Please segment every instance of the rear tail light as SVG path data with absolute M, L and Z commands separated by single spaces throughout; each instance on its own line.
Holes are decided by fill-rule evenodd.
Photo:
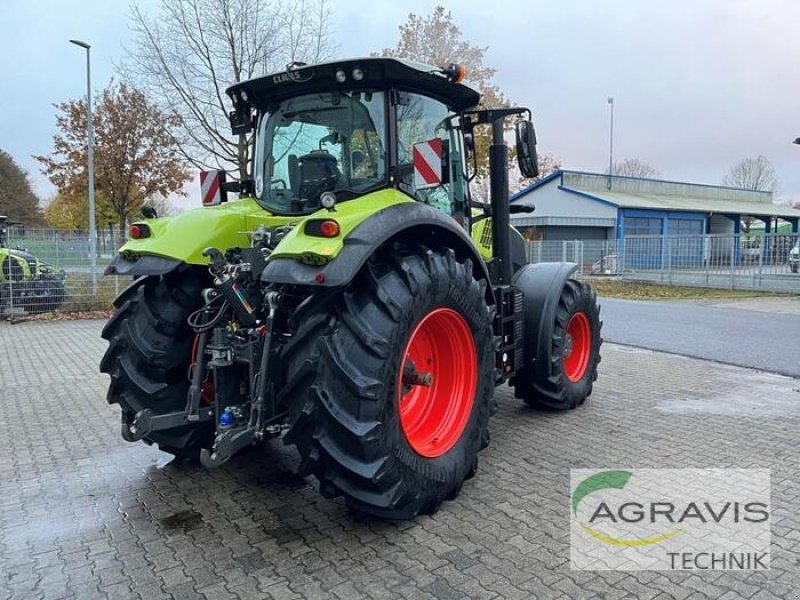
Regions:
M 138 239 L 150 237 L 151 231 L 148 225 L 144 224 L 132 224 L 129 229 L 129 237 L 133 239 Z
M 340 228 L 339 223 L 333 220 L 328 219 L 324 220 L 316 220 L 308 221 L 305 226 L 305 234 L 317 237 L 332 238 L 337 237 L 340 232 Z

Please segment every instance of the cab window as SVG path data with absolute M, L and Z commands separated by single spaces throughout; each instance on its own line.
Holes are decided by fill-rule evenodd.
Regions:
M 398 175 L 399 188 L 419 200 L 455 217 L 464 217 L 465 191 L 463 170 L 461 137 L 457 117 L 443 104 L 435 100 L 409 92 L 400 92 L 396 94 Z

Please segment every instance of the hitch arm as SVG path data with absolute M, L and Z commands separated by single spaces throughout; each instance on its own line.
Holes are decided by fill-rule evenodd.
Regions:
M 204 407 L 197 412 L 193 414 L 186 410 L 179 412 L 155 415 L 148 409 L 144 409 L 135 414 L 132 423 L 127 423 L 123 417 L 122 425 L 122 437 L 128 441 L 137 441 L 142 439 L 153 432 L 176 428 L 185 425 L 214 419 L 214 407 Z
M 192 423 L 196 423 L 213 419 L 215 411 L 213 406 L 200 408 L 202 381 L 206 363 L 205 352 L 209 332 L 202 332 L 199 337 L 196 361 L 192 375 L 192 382 L 188 393 L 186 406 L 183 411 L 155 415 L 148 409 L 144 409 L 135 414 L 132 421 L 128 421 L 123 413 L 121 429 L 123 439 L 130 441 L 137 441 L 142 439 L 152 432 L 170 429 Z

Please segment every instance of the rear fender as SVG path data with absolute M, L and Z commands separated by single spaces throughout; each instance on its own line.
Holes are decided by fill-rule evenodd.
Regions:
M 126 258 L 129 254 L 118 254 L 106 268 L 104 272 L 105 275 L 128 275 L 136 277 L 147 275 L 163 275 L 173 271 L 184 262 L 182 260 L 163 256 L 143 255 L 133 260 Z
M 527 368 L 534 365 L 537 380 L 551 376 L 552 356 L 552 338 L 556 311 L 561 293 L 567 280 L 578 269 L 575 263 L 539 263 L 525 265 L 515 273 L 512 279 L 512 285 L 522 291 L 524 297 L 523 304 L 524 331 L 523 344 L 523 366 Z
M 460 260 L 471 259 L 474 278 L 487 281 L 487 301 L 494 305 L 494 298 L 486 265 L 466 232 L 450 217 L 427 205 L 416 202 L 403 202 L 379 210 L 358 225 L 345 239 L 341 251 L 334 260 L 320 266 L 301 263 L 293 257 L 273 257 L 263 272 L 261 280 L 268 282 L 319 287 L 340 287 L 348 284 L 362 268 L 369 258 L 381 247 L 396 241 L 452 248 Z

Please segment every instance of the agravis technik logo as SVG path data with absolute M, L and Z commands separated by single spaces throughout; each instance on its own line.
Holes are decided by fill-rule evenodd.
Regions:
M 573 470 L 571 476 L 570 512 L 571 524 L 571 563 L 573 568 L 594 570 L 605 569 L 699 569 L 748 570 L 768 568 L 770 535 L 769 470 L 721 469 L 629 469 L 625 470 Z

